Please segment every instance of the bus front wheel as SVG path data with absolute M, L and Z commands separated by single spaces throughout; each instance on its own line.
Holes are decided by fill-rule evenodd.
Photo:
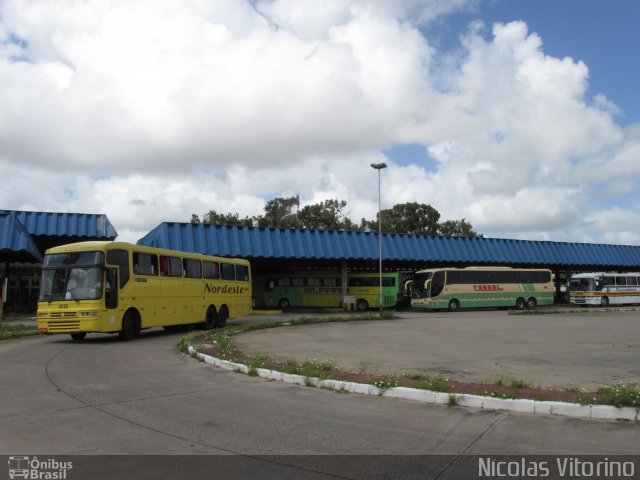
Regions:
M 74 341 L 82 341 L 86 336 L 87 332 L 77 332 L 69 334 Z
M 133 339 L 139 332 L 136 319 L 134 314 L 130 312 L 127 312 L 124 317 L 122 321 L 122 326 L 119 332 L 119 338 L 123 341 L 128 341 Z
M 600 303 L 601 307 L 608 307 L 609 303 L 609 301 L 608 297 L 604 296 L 603 298 L 602 296 Z
M 358 311 L 365 311 L 369 310 L 369 305 L 367 301 L 363 299 L 358 299 L 356 303 L 356 307 Z
M 520 297 L 516 300 L 516 302 L 515 306 L 516 310 L 522 310 L 525 308 L 526 304 L 526 302 L 524 298 Z
M 215 307 L 211 306 L 207 309 L 207 310 L 205 318 L 205 328 L 206 330 L 210 330 L 216 327 L 217 321 L 217 316 Z
M 290 305 L 290 301 L 287 299 L 285 298 L 283 298 L 279 300 L 278 304 L 281 309 L 287 309 Z
M 526 307 L 530 310 L 534 309 L 537 305 L 537 301 L 536 298 L 532 297 L 530 297 L 527 301 Z
M 448 306 L 448 310 L 451 312 L 459 311 L 460 309 L 460 304 L 458 300 L 457 299 L 453 299 L 449 302 Z

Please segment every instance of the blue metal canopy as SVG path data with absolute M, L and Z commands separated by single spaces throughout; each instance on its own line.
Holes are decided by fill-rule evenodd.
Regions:
M 116 230 L 104 214 L 90 214 L 22 211 L 0 209 L 0 260 L 15 262 L 41 262 L 43 253 L 49 247 L 75 241 L 88 240 L 114 240 L 117 236 Z
M 383 234 L 383 259 L 388 262 L 422 265 L 433 264 L 472 265 L 483 264 L 525 266 L 544 266 L 550 268 L 568 268 L 576 270 L 597 268 L 608 269 L 640 269 L 640 246 L 522 240 L 413 235 L 407 234 Z M 361 232 L 229 226 L 221 225 L 180 223 L 162 223 L 137 242 L 138 244 L 204 254 L 255 259 L 353 260 L 374 261 L 379 258 L 378 245 L 378 234 L 374 232 Z
M 117 232 L 106 216 L 107 215 L 101 214 L 67 213 L 53 212 L 42 212 L 7 210 L 0 210 L 0 213 L 9 213 L 15 216 L 31 235 L 36 236 L 87 238 L 95 240 L 111 240 L 117 238 Z
M 19 262 L 42 262 L 43 258 L 40 252 L 28 231 L 25 228 L 16 218 L 13 214 L 8 214 L 0 213 L 0 257 L 6 261 Z

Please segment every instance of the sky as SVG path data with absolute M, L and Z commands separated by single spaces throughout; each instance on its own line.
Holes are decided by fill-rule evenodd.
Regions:
M 0 0 L 0 209 L 106 214 L 124 241 L 136 241 L 162 222 L 186 222 L 211 210 L 259 216 L 268 199 L 299 194 L 303 205 L 334 199 L 345 200 L 351 220 L 374 219 L 378 208 L 378 173 L 369 164 L 385 162 L 389 167 L 381 171 L 381 208 L 407 202 L 428 203 L 439 211 L 443 220 L 464 218 L 485 237 L 640 245 L 640 61 L 640 2 L 629 0 L 259 0 Z

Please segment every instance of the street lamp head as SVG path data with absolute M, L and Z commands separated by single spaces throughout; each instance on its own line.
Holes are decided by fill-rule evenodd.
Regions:
M 371 167 L 375 169 L 380 170 L 386 168 L 387 168 L 387 164 L 383 162 L 384 163 L 374 163 L 370 164 Z

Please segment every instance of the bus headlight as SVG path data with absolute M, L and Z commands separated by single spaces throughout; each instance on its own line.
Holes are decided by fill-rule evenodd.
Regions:
M 48 313 L 46 312 L 38 312 L 37 315 L 38 318 L 44 318 L 48 317 Z

